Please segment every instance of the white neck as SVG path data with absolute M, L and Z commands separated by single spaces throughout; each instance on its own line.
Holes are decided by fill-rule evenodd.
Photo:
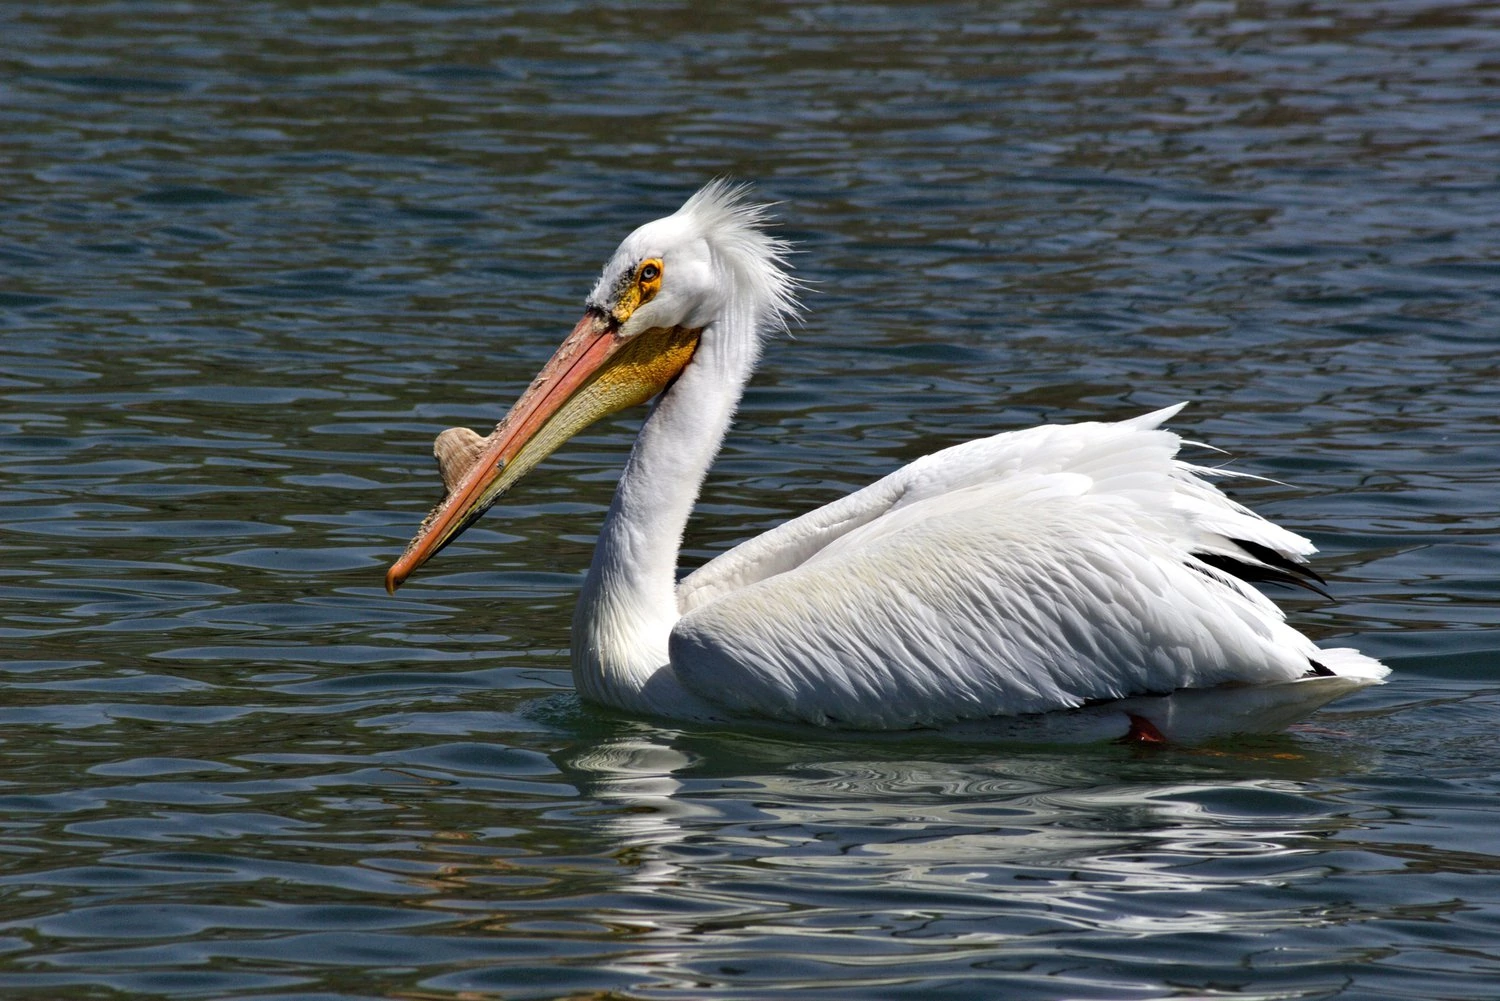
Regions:
M 683 532 L 703 481 L 722 442 L 758 354 L 758 341 L 750 315 L 731 316 L 706 326 L 692 361 L 652 408 L 629 457 L 601 531 L 573 620 L 572 660 L 575 685 L 583 697 L 624 710 L 679 718 L 713 718 L 712 710 L 678 683 L 668 661 L 668 637 L 679 616 L 676 594 L 676 567 Z

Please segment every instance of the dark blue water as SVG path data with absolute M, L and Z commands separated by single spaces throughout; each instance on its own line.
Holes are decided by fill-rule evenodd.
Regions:
M 1500 557 L 1500 16 L 1491 5 L 1415 3 L 527 5 L 63 3 L 0 6 L 0 990 L 20 998 L 1099 998 L 1494 998 L 1500 977 Z M 777 210 L 812 292 L 806 323 L 770 348 L 687 538 L 691 563 L 944 444 L 1037 421 L 1116 418 L 1192 398 L 1177 427 L 1281 483 L 1241 484 L 1236 495 L 1317 542 L 1337 603 L 1293 595 L 1285 602 L 1306 632 L 1383 657 L 1395 675 L 1282 735 L 1163 750 L 790 741 L 652 726 L 581 706 L 565 669 L 571 601 L 639 413 L 625 413 L 577 439 L 393 600 L 380 580 L 438 491 L 428 443 L 443 426 L 492 424 L 571 325 L 601 263 L 620 237 L 719 174 L 752 181 Z

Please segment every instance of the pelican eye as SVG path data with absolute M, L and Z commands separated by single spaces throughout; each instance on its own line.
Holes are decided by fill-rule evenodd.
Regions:
M 639 307 L 651 301 L 660 290 L 663 264 L 661 258 L 650 258 L 637 265 L 632 278 L 629 271 L 622 272 L 619 278 L 613 306 L 610 311 L 617 323 L 624 324 Z

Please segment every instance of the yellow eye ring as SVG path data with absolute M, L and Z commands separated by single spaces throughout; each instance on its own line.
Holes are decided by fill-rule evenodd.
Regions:
M 611 312 L 617 322 L 624 324 L 636 309 L 653 299 L 661 287 L 663 264 L 661 258 L 650 258 L 637 265 L 633 282 L 628 280 L 622 275 L 622 284 Z

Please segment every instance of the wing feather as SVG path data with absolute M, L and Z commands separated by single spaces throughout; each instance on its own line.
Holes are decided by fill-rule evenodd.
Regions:
M 858 492 L 733 550 L 682 582 L 683 615 L 670 636 L 671 662 L 680 680 L 697 694 L 738 714 L 861 728 L 904 728 L 1065 708 L 1094 700 L 1234 682 L 1292 681 L 1305 673 L 1315 645 L 1285 624 L 1279 609 L 1254 588 L 1196 558 L 1195 552 L 1235 551 L 1243 562 L 1256 559 L 1231 540 L 1247 539 L 1282 558 L 1300 560 L 1312 545 L 1227 499 L 1193 467 L 1174 458 L 1181 439 L 1157 428 L 1177 407 L 1124 422 L 1041 427 L 966 443 L 925 457 Z
M 786 522 L 720 555 L 682 580 L 678 586 L 679 611 L 686 612 L 756 582 L 797 567 L 831 543 L 901 507 L 968 487 L 994 481 L 1021 470 L 1062 471 L 1087 458 L 1106 455 L 1118 440 L 1156 429 L 1186 406 L 1179 404 L 1121 422 L 1039 426 L 961 443 L 920 458 L 852 494 Z M 1158 447 L 1174 454 L 1180 440 L 1175 435 L 1161 431 Z

